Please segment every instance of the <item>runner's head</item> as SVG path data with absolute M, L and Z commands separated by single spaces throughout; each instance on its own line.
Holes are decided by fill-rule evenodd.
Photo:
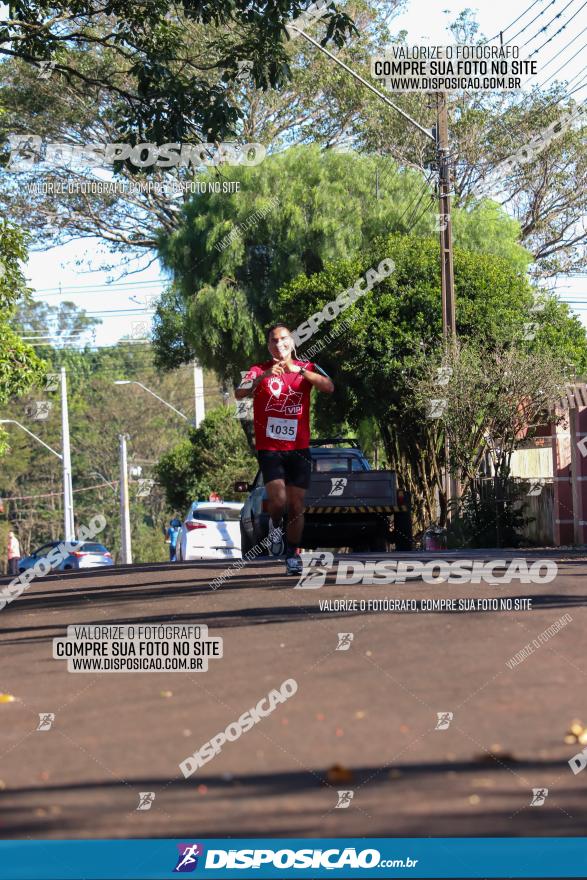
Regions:
M 281 323 L 273 324 L 268 330 L 266 338 L 269 351 L 272 357 L 276 360 L 287 360 L 295 349 L 293 338 L 287 326 Z

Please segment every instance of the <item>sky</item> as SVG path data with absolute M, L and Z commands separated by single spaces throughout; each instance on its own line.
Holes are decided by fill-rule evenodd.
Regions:
M 103 322 L 95 330 L 95 345 L 112 344 L 125 335 L 140 338 L 147 335 L 153 311 L 153 297 L 160 293 L 166 284 L 165 277 L 156 259 L 148 268 L 125 277 L 126 263 L 120 258 L 106 260 L 117 267 L 106 272 L 97 268 L 104 263 L 104 246 L 97 240 L 86 239 L 42 252 L 32 252 L 25 271 L 30 285 L 37 291 L 35 298 L 55 305 L 62 300 L 69 300 Z M 551 6 L 549 0 L 485 0 L 481 5 L 471 7 L 476 14 L 481 33 L 490 40 L 503 29 L 506 42 L 524 29 L 514 42 L 521 47 L 521 57 L 526 57 L 546 41 L 551 40 L 534 56 L 538 63 L 538 83 L 549 80 L 560 66 L 565 65 L 559 76 L 566 80 L 575 79 L 574 85 L 580 84 L 585 72 L 585 39 L 580 35 L 587 26 L 587 8 L 579 11 L 584 0 L 573 0 L 567 9 L 541 34 L 536 33 L 564 9 L 565 2 L 558 0 Z M 445 45 L 455 42 L 446 27 L 466 6 L 435 7 L 429 0 L 408 0 L 405 12 L 390 19 L 391 31 L 407 30 L 409 45 Z M 568 302 L 577 301 L 576 312 L 587 327 L 587 272 L 583 278 L 556 279 L 556 292 Z M 572 96 L 577 100 L 587 100 L 587 82 Z M 145 268 L 154 255 L 149 254 L 141 262 Z

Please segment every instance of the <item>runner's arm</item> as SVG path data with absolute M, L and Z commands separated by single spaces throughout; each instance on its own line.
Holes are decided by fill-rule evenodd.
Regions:
M 257 386 L 262 380 L 266 374 L 262 372 L 255 371 L 253 367 L 243 378 L 237 389 L 235 389 L 235 399 L 240 400 L 249 397 L 253 397 Z
M 304 369 L 303 376 L 305 378 L 318 390 L 329 394 L 334 392 L 334 384 L 328 375 L 317 364 L 313 364 L 314 368 L 320 372 L 311 371 L 308 369 Z

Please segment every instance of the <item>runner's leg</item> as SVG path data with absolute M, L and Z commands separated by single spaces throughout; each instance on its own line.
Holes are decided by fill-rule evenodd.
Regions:
M 288 556 L 290 549 L 295 552 L 300 545 L 304 526 L 304 500 L 306 489 L 291 485 L 287 485 L 286 490 L 288 518 L 286 534 L 288 546 Z
M 266 484 L 268 508 L 269 515 L 274 525 L 277 526 L 283 518 L 286 504 L 286 494 L 285 481 L 282 479 L 274 479 Z
M 310 482 L 311 472 L 311 456 L 308 448 L 284 452 L 288 518 L 286 535 L 287 539 L 287 545 L 286 558 L 290 559 L 297 556 L 302 538 L 304 523 L 304 514 L 305 494 Z M 301 561 L 298 557 L 298 562 L 301 567 Z

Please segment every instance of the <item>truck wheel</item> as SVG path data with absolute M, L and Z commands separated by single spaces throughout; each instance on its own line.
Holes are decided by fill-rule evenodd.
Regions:
M 244 530 L 241 523 L 240 527 L 241 545 L 241 554 L 244 559 L 245 554 L 251 551 L 253 547 L 253 545 L 250 539 L 247 534 Z
M 412 551 L 414 547 L 411 516 L 410 510 L 395 513 L 394 520 L 394 537 L 395 549 L 398 551 Z
M 388 539 L 386 535 L 381 535 L 377 536 L 374 536 L 369 545 L 369 552 L 386 553 L 391 550 L 391 543 Z
M 354 543 L 350 549 L 350 552 L 355 553 L 376 552 L 381 553 L 390 551 L 390 542 L 385 536 L 376 534 L 372 538 L 359 542 Z

